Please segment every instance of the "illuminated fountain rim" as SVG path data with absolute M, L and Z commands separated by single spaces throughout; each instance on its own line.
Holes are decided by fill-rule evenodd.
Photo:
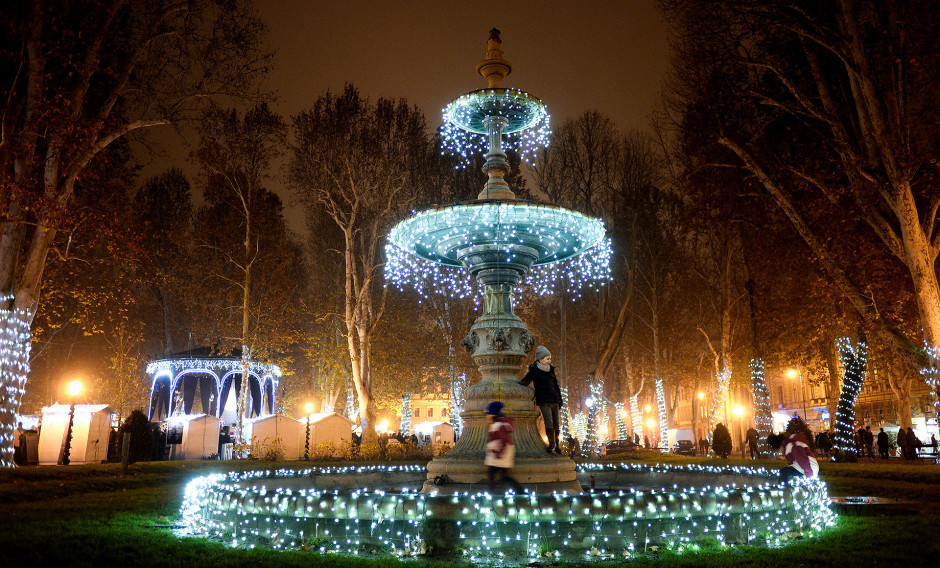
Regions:
M 217 538 L 239 547 L 261 545 L 277 549 L 313 548 L 323 552 L 409 556 L 460 551 L 475 561 L 536 559 L 548 550 L 572 559 L 608 559 L 630 555 L 655 545 L 680 550 L 695 550 L 704 538 L 723 544 L 752 544 L 779 545 L 799 534 L 817 532 L 835 523 L 824 481 L 800 479 L 784 486 L 777 482 L 777 471 L 762 468 L 623 464 L 580 464 L 578 476 L 630 480 L 634 487 L 574 495 L 566 493 L 536 494 L 422 494 L 417 491 L 427 469 L 419 466 L 371 466 L 240 472 L 199 477 L 188 483 L 181 512 L 192 533 Z M 701 481 L 682 487 L 675 480 Z M 654 485 L 659 475 L 672 483 Z M 392 487 L 398 482 L 409 486 L 398 489 Z
M 539 254 L 532 266 L 546 265 L 574 257 L 597 245 L 606 235 L 603 221 L 556 205 L 522 200 L 476 200 L 432 208 L 418 213 L 394 226 L 389 234 L 389 241 L 400 249 L 427 261 L 448 266 L 461 266 L 460 251 L 476 245 L 494 245 L 505 248 L 507 254 L 512 254 L 512 247 L 518 245 L 535 249 Z
M 502 129 L 502 134 L 511 134 L 529 129 L 541 122 L 548 114 L 544 103 L 537 97 L 518 89 L 508 88 L 483 88 L 464 94 L 447 105 L 443 110 L 444 120 L 464 130 L 478 134 L 487 134 L 488 130 L 484 123 L 485 118 L 495 116 L 505 118 L 508 122 Z

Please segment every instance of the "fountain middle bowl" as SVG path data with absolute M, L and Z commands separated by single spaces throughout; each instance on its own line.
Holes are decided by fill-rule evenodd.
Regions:
M 575 256 L 596 245 L 605 235 L 603 221 L 558 206 L 522 200 L 478 200 L 433 208 L 418 213 L 396 225 L 389 234 L 389 241 L 399 248 L 425 260 L 451 266 L 462 266 L 459 252 L 473 246 L 495 244 L 504 248 L 507 255 L 512 256 L 512 246 L 519 245 L 533 249 L 538 253 L 533 265 L 549 264 Z
M 818 480 L 802 480 L 784 485 L 777 483 L 776 472 L 761 468 L 588 463 L 578 465 L 578 477 L 586 493 L 502 493 L 420 494 L 428 470 L 422 466 L 363 466 L 214 474 L 195 479 L 187 486 L 182 512 L 193 534 L 216 538 L 238 547 L 266 546 L 278 549 L 299 549 L 358 555 L 462 555 L 473 561 L 527 561 L 547 557 L 572 560 L 621 558 L 656 547 L 684 550 L 697 548 L 704 541 L 720 544 L 751 544 L 778 545 L 793 537 L 823 529 L 834 522 L 825 483 Z

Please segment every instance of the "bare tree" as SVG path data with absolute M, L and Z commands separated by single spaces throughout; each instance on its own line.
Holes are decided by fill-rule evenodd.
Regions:
M 256 267 L 260 260 L 273 252 L 262 246 L 263 226 L 270 211 L 264 202 L 269 195 L 262 185 L 268 178 L 271 164 L 283 150 L 286 138 L 286 123 L 264 103 L 260 103 L 241 116 L 234 110 L 212 109 L 205 114 L 201 127 L 201 140 L 196 156 L 204 172 L 205 195 L 210 217 L 220 210 L 238 221 L 227 227 L 226 233 L 238 226 L 242 245 L 234 250 L 227 248 L 225 241 L 205 244 L 227 260 L 224 266 L 234 269 L 232 274 L 221 269 L 213 275 L 240 292 L 240 324 L 236 340 L 241 348 L 242 369 L 240 391 L 236 404 L 237 421 L 236 442 L 243 445 L 246 441 L 243 436 L 243 424 L 249 392 L 249 371 L 256 343 L 263 340 L 259 333 L 264 321 L 282 316 L 284 312 L 261 314 L 258 309 L 254 282 Z M 200 216 L 206 218 L 206 210 Z
M 0 292 L 12 297 L 0 296 L 0 308 L 14 308 L 28 326 L 36 313 L 46 260 L 62 228 L 62 214 L 70 209 L 76 183 L 92 161 L 115 141 L 143 129 L 184 119 L 205 100 L 216 95 L 242 96 L 251 91 L 250 85 L 266 68 L 268 59 L 260 49 L 264 29 L 247 1 L 216 2 L 205 0 L 186 2 L 166 0 L 114 2 L 38 0 L 34 2 L 6 2 L 0 10 L 2 72 L 0 88 L 4 102 L 0 124 Z M 11 425 L 19 400 L 18 393 L 0 407 L 0 425 Z M 5 384 L 14 371 L 0 362 L 0 374 Z M 0 462 L 6 463 L 8 448 L 4 443 Z
M 323 211 L 342 232 L 342 263 L 344 267 L 344 319 L 352 376 L 357 392 L 364 443 L 376 442 L 372 366 L 372 336 L 385 310 L 386 289 L 382 285 L 382 245 L 392 224 L 404 216 L 422 186 L 422 177 L 427 173 L 427 161 L 432 154 L 424 116 L 417 108 L 409 107 L 404 100 L 395 101 L 382 98 L 373 103 L 359 95 L 356 88 L 348 84 L 339 97 L 328 93 L 315 101 L 312 107 L 296 116 L 293 123 L 296 140 L 289 166 L 290 180 L 299 200 L 306 207 L 311 223 L 320 219 Z M 321 230 L 312 223 L 311 231 Z
M 768 193 L 816 256 L 818 262 L 876 336 L 916 369 L 926 366 L 923 350 L 882 313 L 866 286 L 855 279 L 846 261 L 833 249 L 840 241 L 833 240 L 832 224 L 813 223 L 821 209 L 837 217 L 858 216 L 878 239 L 881 253 L 894 257 L 906 265 L 919 315 L 922 340 L 928 346 L 940 345 L 940 294 L 935 267 L 940 245 L 936 128 L 938 84 L 935 78 L 940 62 L 935 46 L 936 13 L 930 2 L 832 0 L 818 3 L 729 0 L 721 2 L 679 1 L 663 2 L 681 30 L 680 50 L 687 87 L 693 83 L 709 94 L 686 99 L 686 108 L 702 119 L 695 127 L 713 128 L 713 140 L 732 153 L 726 163 L 741 166 Z M 813 196 L 816 210 L 799 206 Z

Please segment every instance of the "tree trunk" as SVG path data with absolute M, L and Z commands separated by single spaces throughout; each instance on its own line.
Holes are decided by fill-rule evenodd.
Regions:
M 842 385 L 840 369 L 839 357 L 835 347 L 835 339 L 827 341 L 825 349 L 828 378 L 829 390 L 827 398 L 828 402 L 827 407 L 829 411 L 830 421 L 830 428 L 834 428 L 836 413 L 838 405 L 838 399 L 835 393 L 840 393 Z
M 909 269 L 913 283 L 925 341 L 932 347 L 940 346 L 940 292 L 935 265 L 936 255 L 932 253 L 930 245 L 920 224 L 919 216 L 908 184 L 901 193 L 898 205 L 898 216 L 901 222 L 901 231 L 907 265 Z
M 692 430 L 696 438 L 695 442 L 697 447 L 698 440 L 701 435 L 699 428 L 700 400 L 698 394 L 701 383 L 700 369 L 696 371 L 693 385 L 692 398 Z
M 4 344 L 4 352 L 0 358 L 0 467 L 14 467 L 13 454 L 13 445 L 18 442 L 12 439 L 29 368 L 30 330 L 31 316 L 28 312 L 12 309 L 0 309 L 0 344 Z M 7 297 L 0 295 L 0 304 Z
M 894 372 L 889 374 L 888 382 L 896 399 L 897 409 L 898 425 L 903 428 L 908 428 L 913 426 L 910 396 L 913 380 L 913 375 L 910 371 L 905 372 L 900 369 L 892 369 L 899 372 Z

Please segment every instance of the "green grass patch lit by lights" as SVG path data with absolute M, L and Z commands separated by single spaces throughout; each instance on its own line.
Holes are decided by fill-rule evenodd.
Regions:
M 364 559 L 297 551 L 249 550 L 235 549 L 203 538 L 178 538 L 179 510 L 185 483 L 194 476 L 219 471 L 310 467 L 298 462 L 281 463 L 196 461 L 135 464 L 124 478 L 118 465 L 29 468 L 0 471 L 0 553 L 6 566 L 66 564 L 71 567 L 152 566 L 180 567 L 240 566 L 434 567 L 463 566 L 467 564 L 428 560 Z M 868 495 L 914 500 L 921 511 L 881 517 L 839 516 L 835 527 L 777 548 L 741 546 L 722 547 L 706 543 L 681 550 L 661 549 L 606 563 L 590 562 L 589 566 L 713 566 L 905 566 L 936 566 L 940 557 L 940 540 L 934 537 L 940 521 L 940 467 L 927 464 L 900 464 L 897 460 L 887 463 L 821 464 L 821 472 L 834 495 Z M 723 461 L 639 452 L 627 459 L 649 463 L 701 463 L 718 466 Z M 733 459 L 728 464 L 773 467 L 783 466 L 780 460 L 754 461 Z

